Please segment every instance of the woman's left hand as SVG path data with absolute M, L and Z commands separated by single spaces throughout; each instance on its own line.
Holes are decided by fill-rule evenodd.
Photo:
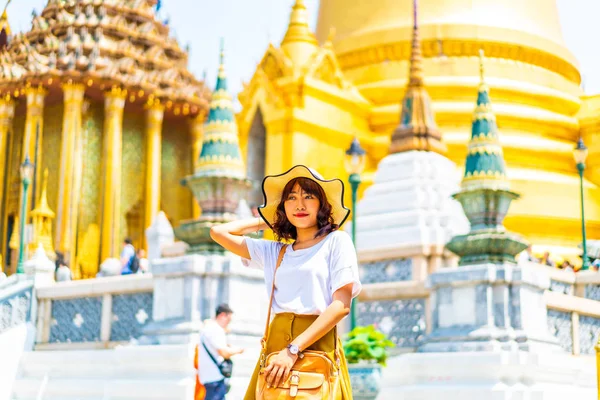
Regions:
M 271 359 L 270 364 L 266 368 L 264 373 L 268 375 L 266 379 L 268 387 L 276 387 L 287 379 L 290 372 L 298 357 L 297 355 L 292 355 L 287 349 L 283 349 L 275 356 Z

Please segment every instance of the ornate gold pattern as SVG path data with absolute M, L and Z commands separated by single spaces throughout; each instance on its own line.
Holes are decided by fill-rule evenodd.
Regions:
M 574 65 L 555 55 L 537 49 L 505 43 L 489 41 L 459 40 L 446 39 L 443 43 L 444 54 L 449 57 L 476 57 L 481 48 L 489 58 L 498 58 L 520 62 L 541 67 L 561 75 L 575 84 L 579 84 L 582 76 Z M 338 60 L 343 70 L 354 69 L 389 61 L 406 61 L 410 58 L 411 41 L 398 42 L 382 44 L 338 55 Z M 439 40 L 423 40 L 423 57 L 428 58 L 439 57 Z
M 38 83 L 53 79 L 64 81 L 68 79 L 77 79 L 97 88 L 108 87 L 115 85 L 132 88 L 132 100 L 144 103 L 150 98 L 170 99 L 175 105 L 173 112 L 181 107 L 194 114 L 206 108 L 209 91 L 187 69 L 188 55 L 169 33 L 169 28 L 156 20 L 154 13 L 145 1 L 125 2 L 97 2 L 85 4 L 50 0 L 40 15 L 35 15 L 32 22 L 32 29 L 28 32 L 15 35 L 2 58 L 3 67 L 0 71 L 0 91 L 11 92 L 20 89 L 22 82 L 29 81 Z
M 128 231 L 128 225 L 126 219 L 126 214 L 132 210 L 144 197 L 144 178 L 146 170 L 146 158 L 144 148 L 144 115 L 140 114 L 129 114 L 123 121 L 122 146 L 121 187 L 121 206 L 119 215 L 120 221 L 120 229 L 117 240 L 119 247 L 125 238 L 129 236 L 136 239 L 136 244 L 141 245 L 142 232 L 132 232 Z
M 191 146 L 191 139 L 186 125 L 182 122 L 170 119 L 164 121 L 162 137 L 163 137 L 162 146 L 161 175 L 162 179 L 161 188 L 161 208 L 166 214 L 172 225 L 178 225 L 179 221 L 192 217 L 192 206 L 193 198 L 190 191 L 185 187 L 180 184 L 181 178 L 192 174 Z
M 43 170 L 48 170 L 48 174 L 49 186 L 47 190 L 48 201 L 49 207 L 53 210 L 58 210 L 59 192 L 59 172 L 61 159 L 60 157 L 63 111 L 63 104 L 54 104 L 56 105 L 46 106 L 44 110 L 44 140 L 42 144 L 42 150 L 44 154 L 43 160 Z M 57 224 L 53 223 L 53 233 L 56 234 Z M 57 244 L 55 239 L 54 243 Z

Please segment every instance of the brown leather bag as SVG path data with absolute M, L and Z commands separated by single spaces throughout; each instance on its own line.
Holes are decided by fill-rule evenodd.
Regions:
M 289 400 L 293 399 L 300 400 L 316 399 L 331 400 L 341 400 L 342 396 L 339 378 L 339 359 L 337 339 L 335 350 L 337 365 L 332 362 L 325 352 L 309 350 L 303 351 L 304 357 L 298 359 L 292 368 L 289 378 L 281 383 L 276 387 L 267 387 L 265 368 L 269 365 L 270 360 L 278 353 L 266 354 L 266 345 L 268 337 L 270 320 L 275 284 L 275 277 L 288 245 L 284 245 L 280 250 L 275 268 L 265 331 L 264 335 L 261 341 L 262 349 L 260 360 L 260 368 L 255 395 L 256 400 Z

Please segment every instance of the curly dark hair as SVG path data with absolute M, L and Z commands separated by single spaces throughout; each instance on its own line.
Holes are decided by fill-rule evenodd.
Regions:
M 318 230 L 314 238 L 326 235 L 338 229 L 338 225 L 334 223 L 331 204 L 327 200 L 326 194 L 321 186 L 315 181 L 311 179 L 303 177 L 299 177 L 291 180 L 287 183 L 282 192 L 281 200 L 277 208 L 275 219 L 273 226 L 273 232 L 278 240 L 288 240 L 297 238 L 297 232 L 296 228 L 288 219 L 285 212 L 285 202 L 296 183 L 307 193 L 316 197 L 319 201 L 320 207 L 317 216 L 317 222 Z

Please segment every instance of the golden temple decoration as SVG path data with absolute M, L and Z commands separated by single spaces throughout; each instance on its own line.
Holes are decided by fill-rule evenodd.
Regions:
M 32 184 L 32 190 L 29 191 L 27 201 L 27 209 L 30 210 L 32 202 L 34 202 L 33 195 L 39 192 L 41 184 L 42 149 L 43 129 L 43 119 L 44 99 L 47 93 L 45 89 L 40 86 L 38 87 L 26 87 L 25 92 L 27 103 L 25 126 L 25 134 L 23 140 L 23 150 L 20 156 L 23 162 L 28 154 L 34 166 L 34 176 Z M 24 200 L 21 198 L 20 202 Z
M 8 173 L 6 169 L 9 141 L 8 137 L 12 127 L 15 105 L 10 97 L 0 98 L 0 182 L 4 182 Z M 3 204 L 4 198 L 4 192 L 0 189 L 0 204 Z
M 446 147 L 441 140 L 441 133 L 437 127 L 430 97 L 425 88 L 423 80 L 423 73 L 421 45 L 419 38 L 419 34 L 417 14 L 417 0 L 413 0 L 413 20 L 412 43 L 409 72 L 408 83 L 402 103 L 402 107 L 399 125 L 394 132 L 391 140 L 390 153 L 396 153 L 413 150 L 432 151 L 443 154 L 447 151 Z
M 199 164 L 199 160 L 201 152 L 203 139 L 204 126 L 204 122 L 206 117 L 206 113 L 202 112 L 196 116 L 190 119 L 189 120 L 190 131 L 191 133 L 192 149 L 193 171 L 195 172 Z M 193 212 L 192 214 L 194 219 L 200 217 L 201 211 L 197 201 L 193 200 Z
M 127 91 L 114 86 L 110 91 L 105 93 L 105 114 L 103 148 L 104 160 L 102 180 L 103 184 L 102 195 L 103 199 L 102 203 L 101 246 L 100 256 L 102 260 L 112 257 L 118 257 L 120 244 L 124 238 L 119 237 L 121 218 L 119 214 L 121 199 L 121 178 L 123 113 Z
M 73 254 L 75 244 L 78 218 L 80 185 L 82 172 L 81 166 L 82 162 L 81 140 L 82 130 L 82 117 L 85 86 L 80 83 L 63 83 L 64 107 L 59 176 L 59 188 L 57 217 L 56 240 L 59 250 L 63 252 L 68 265 L 74 259 Z
M 9 248 L 12 250 L 10 260 L 7 260 L 10 265 L 12 266 L 13 272 L 16 270 L 16 265 L 18 258 L 18 253 L 20 236 L 19 231 L 20 224 L 19 223 L 19 218 L 17 215 L 14 219 L 14 226 L 10 237 L 9 244 Z M 7 272 L 9 271 L 4 271 Z
M 192 113 L 207 106 L 210 91 L 187 70 L 188 54 L 169 33 L 169 28 L 156 19 L 154 12 L 146 1 L 124 2 L 97 2 L 85 4 L 79 2 L 59 3 L 50 1 L 39 15 L 34 15 L 31 31 L 17 34 L 11 41 L 6 56 L 7 65 L 15 64 L 22 68 L 0 79 L 0 92 L 12 92 L 22 86 L 23 80 L 39 83 L 58 78 L 59 80 L 78 79 L 92 87 L 100 88 L 120 85 L 131 89 L 133 102 L 145 102 L 150 95 L 159 99 L 168 100 Z
M 79 239 L 78 243 L 77 262 L 71 266 L 74 276 L 79 276 L 83 279 L 86 279 L 95 277 L 98 270 L 98 266 L 100 243 L 100 230 L 97 224 L 89 224 L 87 229 Z
M 164 108 L 162 104 L 158 103 L 154 103 L 146 108 L 146 155 L 145 198 L 143 231 L 152 225 L 154 219 L 160 210 L 160 195 L 161 189 L 160 185 L 161 179 L 161 136 L 164 112 Z M 143 248 L 146 248 L 146 243 L 145 235 L 142 235 Z
M 41 195 L 38 203 L 35 209 L 31 213 L 33 229 L 33 236 L 31 242 L 28 244 L 30 253 L 33 253 L 39 246 L 41 244 L 49 258 L 55 259 L 56 255 L 54 251 L 54 247 L 52 237 L 52 222 L 55 217 L 55 213 L 49 208 L 47 197 L 48 172 L 47 168 L 44 172 L 43 185 Z
M 281 44 L 281 48 L 286 55 L 291 59 L 292 63 L 298 66 L 305 65 L 318 48 L 318 43 L 314 35 L 311 31 L 308 24 L 308 12 L 303 0 L 296 0 L 291 13 L 289 25 Z

